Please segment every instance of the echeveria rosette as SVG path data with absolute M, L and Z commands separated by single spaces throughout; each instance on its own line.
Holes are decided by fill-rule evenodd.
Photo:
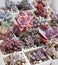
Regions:
M 41 48 L 39 49 L 37 49 L 33 51 L 29 51 L 31 52 L 26 53 L 28 58 L 32 65 L 33 64 L 38 64 L 35 62 L 38 62 L 39 64 L 40 59 L 43 63 L 43 61 L 47 61 L 48 59 L 48 58 L 45 53 L 43 49 Z
M 17 25 L 20 31 L 31 29 L 33 26 L 33 16 L 24 11 L 22 11 L 17 18 L 15 23 L 13 24 Z
M 13 11 L 17 12 L 18 10 L 15 4 L 15 2 L 8 0 L 6 0 L 5 3 L 6 8 Z
M 0 48 L 3 54 L 7 54 L 12 53 L 16 51 L 17 53 L 17 51 L 21 51 L 22 49 L 22 41 L 18 39 L 14 39 L 10 40 L 5 40 L 1 43 L 3 44 L 0 44 Z
M 13 17 L 12 12 L 8 10 L 0 10 L 0 23 L 6 25 L 7 26 L 11 26 L 12 24 L 15 20 Z

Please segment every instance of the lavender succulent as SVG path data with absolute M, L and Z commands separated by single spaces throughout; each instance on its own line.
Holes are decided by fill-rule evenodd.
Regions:
M 44 61 L 48 60 L 48 58 L 45 53 L 43 49 L 41 48 L 30 52 L 29 53 L 28 55 L 27 55 L 29 59 L 32 64 L 34 63 L 37 64 L 34 62 L 38 61 L 38 64 L 40 60 Z
M 42 42 L 41 42 L 39 34 L 37 29 L 36 28 L 32 28 L 34 29 L 31 29 L 21 33 L 19 37 L 20 37 L 20 39 L 24 42 L 23 46 L 24 44 L 24 47 L 34 47 L 42 45 Z

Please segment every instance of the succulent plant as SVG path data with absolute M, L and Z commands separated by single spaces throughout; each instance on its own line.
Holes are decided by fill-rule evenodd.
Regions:
M 42 0 L 38 1 L 40 0 L 37 0 L 37 7 L 36 7 L 38 12 L 40 16 L 45 17 L 46 15 L 46 11 L 45 13 L 44 9 L 46 5 L 45 2 L 44 4 Z
M 0 10 L 0 14 L 1 12 L 0 17 L 0 23 L 6 25 L 7 26 L 11 26 L 12 24 L 15 20 L 12 15 L 12 13 L 8 10 Z
M 5 64 L 8 65 L 14 65 L 12 64 L 17 65 L 23 65 L 24 64 L 25 65 L 26 64 L 26 60 L 22 53 L 12 53 L 14 54 L 10 54 L 10 55 L 5 57 L 4 60 Z
M 18 39 L 13 39 L 11 40 L 5 40 L 1 43 L 3 44 L 0 44 L 0 48 L 3 54 L 7 54 L 12 53 L 16 51 L 21 51 L 22 49 L 22 41 L 21 41 Z
M 29 12 L 22 11 L 18 14 L 20 15 L 16 18 L 16 22 L 13 23 L 16 25 L 17 25 L 20 31 L 27 30 L 31 28 L 33 28 L 33 21 L 34 17 L 31 13 L 30 15 Z
M 36 28 L 32 28 L 34 29 L 31 29 L 21 33 L 19 37 L 24 43 L 23 45 L 26 47 L 30 47 L 41 46 L 42 44 L 42 42 L 41 42 L 38 30 Z
M 31 63 L 32 64 L 36 64 L 36 61 L 38 61 L 38 64 L 41 59 L 43 61 L 41 62 L 48 60 L 48 58 L 45 54 L 44 50 L 41 48 L 39 49 L 35 49 L 37 50 L 31 51 L 26 53 L 28 58 Z
M 17 11 L 18 11 L 17 7 L 16 7 L 15 3 L 9 0 L 6 0 L 5 5 L 6 5 L 6 9 L 7 8 L 10 10 L 12 10 L 16 12 Z
M 32 10 L 33 9 L 29 2 L 27 1 L 29 0 L 22 0 L 21 3 L 20 3 L 16 5 L 19 10 Z

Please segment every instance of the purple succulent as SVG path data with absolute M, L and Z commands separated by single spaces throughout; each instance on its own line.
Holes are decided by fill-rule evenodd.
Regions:
M 10 53 L 15 51 L 21 51 L 22 48 L 22 43 L 21 40 L 18 39 L 12 39 L 12 40 L 4 40 L 0 46 L 1 46 L 1 50 L 4 52 L 8 54 L 8 53 Z M 5 49 L 3 50 L 3 49 Z M 4 50 L 6 50 L 4 51 Z

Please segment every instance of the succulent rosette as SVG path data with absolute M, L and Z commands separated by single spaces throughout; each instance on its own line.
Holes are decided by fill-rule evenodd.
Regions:
M 21 51 L 22 49 L 22 41 L 21 41 L 18 39 L 13 39 L 9 40 L 8 39 L 4 40 L 0 45 L 0 48 L 3 54 L 7 54 L 12 53 L 16 51 L 17 53 L 17 51 Z
M 20 12 L 18 17 L 16 18 L 16 22 L 14 24 L 18 26 L 16 27 L 18 27 L 20 31 L 31 29 L 33 26 L 33 19 L 34 17 L 30 14 L 26 13 L 28 12 L 23 11 L 21 12 Z
M 11 26 L 12 24 L 15 20 L 13 17 L 12 13 L 10 12 L 12 11 L 6 10 L 1 9 L 0 12 L 0 23 L 6 25 L 7 26 Z
M 6 0 L 5 3 L 6 8 L 15 12 L 19 11 L 18 10 L 15 4 L 16 3 L 10 0 Z
M 43 49 L 41 48 L 39 49 L 37 49 L 33 51 L 27 52 L 26 54 L 31 64 L 38 64 L 40 61 L 43 62 L 48 60 L 48 58 Z

